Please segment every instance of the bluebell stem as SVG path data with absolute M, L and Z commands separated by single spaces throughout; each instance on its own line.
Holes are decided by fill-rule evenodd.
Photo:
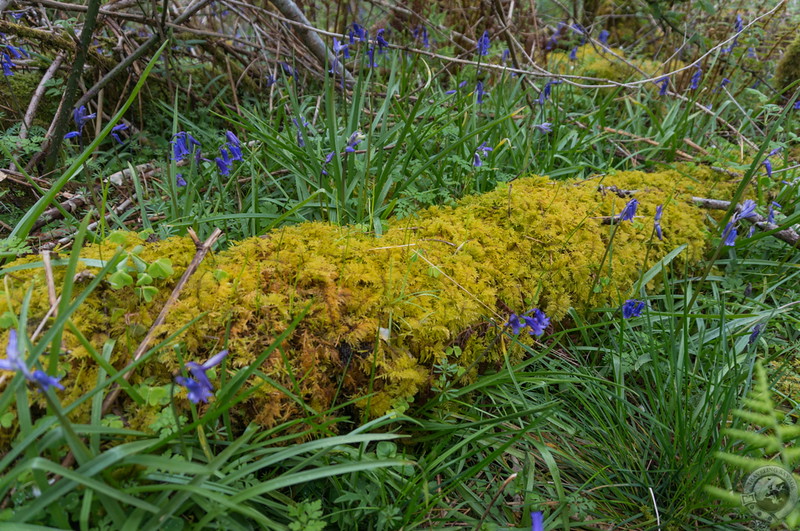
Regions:
M 31 372 L 27 366 L 22 354 L 19 350 L 19 343 L 16 329 L 10 329 L 9 334 L 8 343 L 6 349 L 6 359 L 0 359 L 0 370 L 12 371 L 21 373 L 26 379 L 39 385 L 42 390 L 46 391 L 51 387 L 55 387 L 63 391 L 64 387 L 59 382 L 60 378 L 51 376 L 40 370 Z
M 608 39 L 610 35 L 610 31 L 603 29 L 600 33 L 598 38 L 599 42 L 603 44 L 603 45 L 607 45 Z
M 669 78 L 665 76 L 660 79 L 657 83 L 660 84 L 659 95 L 663 96 L 666 95 L 668 89 L 669 79 Z
M 629 201 L 625 206 L 619 216 L 619 221 L 632 221 L 634 218 L 637 210 L 638 204 L 638 200 L 634 198 Z
M 656 209 L 656 213 L 654 219 L 654 228 L 657 236 L 659 240 L 663 240 L 663 236 L 661 224 L 660 222 L 662 218 L 663 210 L 663 205 L 658 205 Z
M 577 57 L 578 47 L 576 46 L 570 51 L 569 58 L 569 59 L 573 61 L 577 59 Z
M 530 531 L 545 531 L 544 524 L 544 514 L 540 511 L 535 511 L 530 513 L 532 526 Z
M 781 209 L 781 205 L 779 203 L 772 201 L 770 207 L 768 211 L 767 222 L 773 224 L 774 224 L 775 220 L 775 210 L 777 209 Z
M 748 342 L 749 345 L 753 344 L 757 339 L 763 328 L 763 325 L 759 323 L 759 324 L 755 325 L 751 332 Z
M 112 128 L 111 135 L 118 143 L 123 144 L 124 142 L 119 135 L 120 132 L 128 129 L 128 125 L 124 123 L 120 123 Z
M 690 90 L 694 90 L 698 88 L 702 75 L 702 69 L 698 66 L 696 66 L 696 71 L 692 76 L 690 82 Z
M 622 313 L 624 319 L 628 319 L 640 316 L 646 305 L 644 301 L 633 299 L 628 299 L 622 306 Z
M 477 53 L 481 56 L 488 56 L 491 44 L 489 35 L 488 30 L 485 30 L 482 35 L 477 42 Z
M 381 54 L 385 53 L 385 49 L 389 47 L 389 44 L 383 36 L 386 29 L 382 28 L 377 30 L 376 34 L 376 38 L 378 46 L 378 53 Z
M 536 129 L 537 129 L 543 133 L 548 133 L 552 132 L 552 124 L 549 122 L 543 122 L 543 123 L 532 126 Z

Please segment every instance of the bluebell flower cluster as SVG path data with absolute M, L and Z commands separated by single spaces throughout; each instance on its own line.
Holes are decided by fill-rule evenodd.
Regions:
M 669 78 L 665 76 L 660 79 L 656 83 L 660 85 L 659 93 L 660 97 L 666 95 L 668 88 L 669 82 Z
M 415 27 L 412 31 L 413 37 L 415 41 L 421 41 L 424 48 L 430 48 L 429 35 L 426 27 L 424 25 Z
M 119 144 L 123 144 L 124 142 L 120 136 L 119 133 L 128 129 L 128 125 L 124 123 L 120 123 L 112 128 L 111 135 Z
M 491 46 L 488 30 L 485 30 L 477 42 L 477 52 L 479 56 L 485 56 L 489 55 L 489 51 Z
M 484 96 L 487 94 L 484 90 L 484 86 L 482 81 L 478 81 L 476 85 L 476 94 L 477 100 L 476 100 L 478 104 L 482 104 L 484 100 Z
M 529 334 L 539 336 L 543 335 L 545 330 L 550 324 L 550 320 L 542 310 L 535 308 L 522 315 L 518 315 L 514 313 L 511 314 L 508 321 L 505 325 L 511 327 L 513 334 L 518 335 L 526 326 L 530 328 Z
M 567 24 L 562 21 L 558 23 L 556 30 L 552 36 L 548 39 L 545 45 L 545 49 L 549 51 L 554 49 L 557 46 L 558 40 Z
M 473 162 L 473 167 L 481 167 L 483 164 L 482 157 L 486 157 L 489 152 L 493 151 L 493 148 L 488 146 L 487 142 L 483 142 L 476 150 L 474 153 Z
M 192 377 L 187 377 L 179 376 L 175 378 L 176 383 L 181 386 L 186 388 L 188 392 L 188 398 L 192 403 L 206 402 L 213 394 L 214 389 L 206 373 L 211 369 L 219 365 L 228 354 L 228 350 L 222 350 L 202 364 L 194 362 L 189 362 L 185 365 Z
M 696 65 L 696 69 L 690 80 L 690 87 L 689 85 L 690 90 L 696 90 L 699 86 L 700 81 L 702 77 L 703 72 L 699 65 Z
M 460 89 L 467 85 L 467 81 L 466 80 L 459 82 L 458 87 Z M 457 93 L 458 89 L 452 89 L 447 91 L 444 93 L 449 95 Z
M 543 133 L 548 133 L 552 132 L 552 123 L 548 122 L 544 122 L 542 123 L 533 125 L 533 128 L 537 129 Z
M 738 45 L 738 40 L 739 34 L 743 31 L 744 27 L 743 22 L 741 15 L 737 14 L 734 24 L 735 35 L 733 40 L 729 46 L 721 50 L 723 54 L 729 53 L 733 51 Z
M 1 65 L 5 76 L 9 76 L 13 75 L 13 68 L 17 66 L 13 63 L 13 59 L 22 59 L 26 57 L 30 57 L 30 54 L 22 48 L 14 46 L 10 44 L 6 44 L 5 49 L 0 55 L 0 67 Z
M 89 114 L 85 106 L 81 106 L 73 111 L 73 120 L 76 125 L 77 130 L 69 132 L 64 136 L 64 139 L 69 139 L 81 136 L 83 128 L 87 122 L 95 118 L 96 118 L 96 113 Z
M 378 46 L 378 54 L 384 54 L 389 45 L 388 41 L 384 37 L 385 30 L 386 29 L 382 28 L 377 30 L 376 35 L 376 39 Z
M 611 33 L 607 30 L 603 29 L 600 33 L 598 37 L 598 41 L 604 45 L 608 45 L 608 39 Z
M 742 219 L 750 218 L 755 215 L 756 204 L 755 201 L 748 199 L 743 203 L 727 225 L 723 231 L 723 241 L 725 246 L 734 246 L 738 233 L 737 223 Z
M 635 299 L 628 299 L 623 303 L 622 308 L 623 319 L 629 319 L 640 316 L 642 312 L 646 306 L 646 302 Z
M 179 162 L 188 156 L 195 154 L 195 158 L 199 162 L 201 155 L 201 144 L 191 134 L 184 131 L 180 131 L 174 135 L 171 141 L 172 147 L 172 160 Z
M 220 148 L 221 157 L 214 158 L 221 175 L 228 176 L 233 166 L 233 161 L 241 161 L 243 158 L 240 141 L 232 131 L 226 131 L 226 144 Z
M 368 33 L 364 27 L 357 23 L 353 23 L 350 30 L 348 34 L 350 45 L 355 44 L 357 38 L 361 42 L 368 42 Z
M 338 39 L 334 37 L 333 40 L 333 60 L 330 67 L 329 72 L 334 74 L 337 73 L 339 59 L 340 54 L 344 60 L 350 57 L 349 50 L 349 46 L 343 43 Z
M 0 359 L 0 370 L 11 371 L 20 373 L 28 380 L 37 384 L 42 390 L 46 391 L 52 387 L 62 390 L 65 388 L 60 383 L 60 378 L 51 376 L 40 370 L 30 371 L 19 348 L 19 343 L 16 329 L 10 329 L 9 334 L 8 343 L 6 349 L 6 359 Z

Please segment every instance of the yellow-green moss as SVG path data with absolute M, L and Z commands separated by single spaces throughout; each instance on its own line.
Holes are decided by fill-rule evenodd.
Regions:
M 332 406 L 341 382 L 340 399 L 359 398 L 373 392 L 368 405 L 373 416 L 402 404 L 429 387 L 433 364 L 444 359 L 447 346 L 459 345 L 461 354 L 447 361 L 474 370 L 502 362 L 502 348 L 486 349 L 511 311 L 521 312 L 536 305 L 558 322 L 571 307 L 582 314 L 596 307 L 615 307 L 628 297 L 640 272 L 681 244 L 689 245 L 677 260 L 692 263 L 702 258 L 706 244 L 705 213 L 689 204 L 689 195 L 729 198 L 734 184 L 704 167 L 686 167 L 658 173 L 625 172 L 578 182 L 532 177 L 504 184 L 491 193 L 462 200 L 457 207 L 434 207 L 404 221 L 395 221 L 385 235 L 377 239 L 352 228 L 313 223 L 282 228 L 265 237 L 245 240 L 218 254 L 208 256 L 186 286 L 158 334 L 160 339 L 206 313 L 177 339 L 190 359 L 202 360 L 227 345 L 229 369 L 250 365 L 308 304 L 311 311 L 283 346 L 285 359 L 276 351 L 259 370 L 299 395 L 313 410 L 324 411 Z M 72 318 L 99 351 L 107 339 L 118 340 L 111 361 L 118 368 L 125 366 L 194 253 L 195 247 L 187 237 L 146 244 L 132 234 L 126 247 L 143 246 L 139 256 L 149 262 L 162 257 L 171 258 L 176 275 L 160 284 L 159 296 L 150 304 L 143 303 L 129 287 L 116 292 L 103 283 Z M 251 399 L 233 412 L 243 422 L 255 421 L 268 426 L 304 413 L 295 402 L 260 380 L 250 382 L 260 386 Z M 65 391 L 59 394 L 67 404 L 95 385 L 96 366 L 74 336 L 65 331 L 63 363 Z M 43 270 L 39 267 L 7 275 L 11 299 L 20 302 L 29 285 L 35 286 L 28 318 L 33 327 L 49 308 Z M 612 229 L 600 219 L 622 209 L 627 199 L 598 191 L 598 184 L 638 190 L 639 218 L 617 227 L 610 258 L 603 259 Z M 168 383 L 179 366 L 174 350 L 167 347 L 131 377 L 134 385 L 148 377 L 158 385 Z M 652 238 L 652 217 L 658 204 L 664 204 L 664 242 Z M 82 252 L 84 258 L 110 258 L 117 246 L 108 244 L 87 246 Z M 141 428 L 152 411 L 127 406 L 129 423 Z M 602 292 L 592 293 L 591 287 L 607 276 Z M 381 328 L 389 330 L 389 340 L 377 340 Z M 63 268 L 56 268 L 56 284 L 63 282 Z M 39 257 L 27 257 L 13 265 L 36 262 Z M 7 331 L 2 331 L 0 343 L 6 343 Z M 76 419 L 88 413 L 79 409 Z
M 784 90 L 794 83 L 800 80 L 800 33 L 798 33 L 794 40 L 786 49 L 783 56 L 778 64 L 775 76 L 776 88 L 779 90 Z M 797 91 L 797 86 L 793 89 Z
M 577 75 L 601 79 L 606 79 L 622 83 L 629 80 L 643 77 L 639 70 L 650 76 L 654 76 L 664 68 L 663 64 L 653 61 L 638 59 L 625 59 L 624 50 L 617 48 L 610 48 L 613 53 L 588 45 L 578 47 L 575 60 L 569 59 L 570 52 L 558 51 L 551 53 L 548 58 L 549 68 L 553 71 L 563 74 Z M 671 64 L 670 68 L 680 68 L 681 64 Z M 655 88 L 654 84 L 649 88 Z

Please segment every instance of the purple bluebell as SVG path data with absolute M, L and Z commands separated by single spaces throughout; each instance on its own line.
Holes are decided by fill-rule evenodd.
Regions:
M 221 175 L 225 176 L 229 175 L 233 165 L 228 152 L 225 147 L 220 147 L 221 157 L 214 158 Z
M 506 63 L 508 62 L 510 55 L 510 49 L 506 49 L 502 52 L 501 57 L 501 63 L 505 64 Z
M 296 83 L 298 78 L 297 70 L 287 63 L 285 62 L 279 62 L 285 75 L 289 76 L 293 78 Z
M 119 135 L 120 132 L 128 129 L 128 125 L 124 123 L 120 123 L 112 128 L 111 135 L 119 144 L 125 143 Z
M 368 62 L 367 66 L 370 68 L 376 68 L 379 66 L 375 61 L 375 48 L 372 46 L 370 46 L 367 52 Z
M 60 378 L 47 375 L 44 371 L 38 370 L 31 372 L 27 366 L 22 354 L 19 350 L 19 343 L 16 329 L 10 329 L 9 334 L 5 359 L 0 359 L 0 370 L 18 372 L 23 375 L 26 379 L 39 385 L 43 391 L 47 391 L 51 386 L 63 390 L 64 388 L 59 382 Z
M 352 153 L 356 152 L 356 146 L 366 138 L 360 131 L 355 131 L 348 139 L 345 148 L 345 152 Z
M 627 202 L 625 206 L 619 216 L 619 221 L 632 221 L 634 218 L 637 210 L 638 204 L 638 200 L 634 198 Z
M 521 330 L 527 325 L 523 323 L 518 315 L 513 312 L 510 316 L 508 321 L 504 326 L 510 326 L 514 335 L 518 335 L 521 331 Z
M 352 28 L 349 33 L 350 44 L 355 44 L 355 39 L 358 38 L 360 42 L 365 42 L 368 38 L 368 34 L 364 27 L 357 23 L 353 23 Z
M 422 41 L 423 47 L 428 48 L 430 47 L 429 36 L 426 28 L 424 25 L 416 27 L 412 30 L 413 37 L 415 41 L 420 40 Z
M 2 66 L 4 76 L 10 76 L 14 75 L 12 68 L 15 66 L 10 57 L 7 53 L 2 53 L 0 56 L 0 66 Z
M 485 30 L 482 35 L 477 42 L 477 53 L 481 56 L 488 56 L 491 44 L 489 35 L 488 30 Z
M 184 179 L 182 174 L 178 173 L 176 176 L 176 185 L 179 187 L 185 187 L 187 184 L 186 180 Z
M 240 141 L 236 135 L 231 131 L 227 130 L 225 134 L 226 138 L 228 144 L 237 146 L 238 148 L 240 145 Z
M 578 47 L 576 46 L 570 51 L 569 58 L 569 59 L 573 61 L 577 59 L 577 57 Z
M 748 50 L 748 57 L 752 59 L 756 59 L 759 57 L 758 56 L 755 49 L 753 47 L 749 47 Z
M 724 245 L 729 246 L 735 246 L 736 237 L 738 236 L 738 231 L 734 225 L 734 222 L 729 222 L 724 229 L 723 234 Z
M 476 87 L 477 102 L 478 104 L 482 104 L 485 93 L 483 87 L 483 83 L 482 81 L 478 81 Z
M 385 53 L 385 49 L 389 47 L 389 44 L 384 37 L 385 30 L 386 29 L 382 28 L 377 30 L 376 34 L 376 38 L 378 46 L 378 53 L 381 54 Z
M 86 122 L 96 118 L 96 113 L 89 114 L 85 106 L 83 105 L 73 111 L 73 119 L 76 125 L 80 129 L 78 130 L 82 129 Z
M 199 159 L 201 145 L 191 134 L 181 131 L 174 135 L 171 142 L 173 146 L 173 160 L 178 161 L 183 160 L 186 156 L 191 155 L 194 150 L 195 152 L 195 157 Z
M 628 299 L 622 306 L 622 313 L 624 319 L 628 319 L 640 316 L 646 305 L 644 301 L 633 299 Z
M 731 80 L 727 78 L 723 78 L 721 83 L 720 86 L 722 88 L 726 87 L 727 85 L 731 83 Z
M 661 222 L 663 211 L 663 205 L 658 205 L 656 208 L 656 213 L 654 219 L 654 228 L 657 236 L 659 240 L 663 240 L 663 235 L 662 231 Z
M 328 153 L 322 163 L 322 172 L 321 170 L 322 175 L 328 175 L 328 173 L 325 168 L 333 159 L 337 152 L 331 151 L 332 152 Z
M 79 137 L 81 133 L 78 131 L 70 131 L 64 135 L 64 139 L 71 139 L 77 137 Z
M 530 513 L 531 519 L 531 531 L 545 531 L 544 524 L 544 516 L 542 511 L 535 511 Z
M 600 33 L 598 37 L 599 42 L 603 44 L 603 45 L 607 45 L 609 36 L 610 36 L 610 32 L 607 30 L 603 29 Z
M 537 129 L 543 133 L 548 133 L 552 132 L 552 123 L 548 122 L 543 122 L 543 123 L 532 126 L 536 129 Z
M 265 76 L 265 81 L 266 87 L 270 87 L 271 86 L 277 82 L 277 80 L 273 75 L 269 74 Z
M 228 350 L 223 350 L 218 353 L 202 364 L 194 362 L 187 362 L 185 366 L 189 371 L 192 377 L 190 378 L 180 376 L 176 377 L 176 383 L 188 389 L 188 399 L 194 403 L 205 402 L 213 395 L 213 386 L 207 376 L 207 371 L 219 365 L 228 354 Z
M 800 110 L 800 100 L 799 100 L 794 103 L 793 108 L 796 110 Z
M 754 200 L 749 199 L 744 201 L 740 208 L 739 213 L 733 218 L 736 220 L 745 219 L 754 216 L 757 205 Z
M 761 332 L 763 328 L 763 325 L 759 323 L 759 324 L 755 325 L 751 332 L 751 333 L 748 340 L 748 344 L 753 344 L 757 339 Z
M 764 165 L 768 178 L 772 178 L 772 172 L 773 170 L 771 162 L 767 159 L 762 163 Z
M 775 220 L 775 210 L 781 208 L 781 205 L 779 203 L 772 201 L 770 207 L 768 211 L 767 222 L 773 224 L 774 224 Z
M 488 146 L 487 142 L 483 142 L 476 150 L 474 154 L 473 161 L 473 167 L 480 167 L 483 165 L 482 161 L 482 157 L 485 157 L 489 152 L 493 151 L 493 148 Z
M 669 82 L 669 78 L 665 76 L 660 79 L 656 84 L 660 84 L 659 95 L 663 96 L 667 94 L 668 86 Z
M 538 101 L 539 104 L 543 105 L 547 99 L 549 99 L 551 94 L 552 86 L 563 82 L 560 80 L 548 80 L 545 84 L 539 96 Z
M 748 231 L 748 238 L 752 238 L 754 235 L 756 231 L 756 225 L 754 224 L 752 225 L 751 225 Z
M 532 315 L 526 315 L 522 316 L 522 319 L 530 329 L 529 334 L 539 336 L 543 335 L 545 330 L 550 323 L 550 319 L 540 309 L 536 308 L 526 313 L 532 313 Z
M 296 137 L 298 146 L 301 147 L 305 147 L 305 142 L 303 132 L 301 126 L 296 118 L 292 118 L 292 122 L 293 122 L 297 129 Z M 307 126 L 307 121 L 303 120 L 303 126 Z
M 743 20 L 741 16 L 742 15 L 737 14 L 734 26 L 736 33 L 739 33 L 743 31 Z
M 14 46 L 9 44 L 6 47 L 8 51 L 15 59 L 22 59 L 26 57 L 30 57 L 30 54 L 26 50 Z
M 695 90 L 699 87 L 700 79 L 701 81 L 703 71 L 699 66 L 696 66 L 695 72 L 692 76 L 690 82 L 690 90 Z

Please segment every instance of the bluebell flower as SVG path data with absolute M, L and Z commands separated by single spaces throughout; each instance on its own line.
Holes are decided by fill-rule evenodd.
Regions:
M 748 199 L 741 206 L 740 210 L 738 214 L 734 216 L 734 220 L 745 219 L 754 216 L 757 205 L 755 201 Z
M 365 42 L 368 38 L 367 30 L 366 32 L 365 28 L 357 23 L 353 23 L 352 28 L 349 33 L 350 44 L 355 44 L 355 39 L 358 38 L 360 42 Z
M 577 59 L 577 57 L 578 47 L 576 46 L 570 51 L 569 58 L 569 59 L 573 61 Z
M 619 216 L 619 221 L 632 221 L 634 218 L 637 210 L 638 204 L 638 200 L 634 198 L 629 201 L 625 206 Z
M 14 46 L 10 44 L 6 46 L 7 49 L 15 59 L 22 59 L 26 57 L 30 57 L 30 54 L 26 50 Z
M 544 524 L 544 514 L 540 511 L 535 511 L 530 513 L 532 526 L 530 531 L 545 531 Z
M 412 30 L 414 40 L 421 40 L 424 48 L 428 48 L 430 47 L 428 31 L 424 25 L 416 27 Z
M 295 69 L 287 63 L 282 61 L 280 64 L 285 75 L 289 76 L 293 78 L 296 83 L 297 81 L 298 75 L 296 69 Z
M 343 43 L 336 38 L 333 38 L 333 50 L 336 55 L 342 54 L 344 58 L 350 58 L 349 50 L 349 46 Z
M 174 135 L 171 142 L 173 146 L 173 160 L 180 161 L 188 155 L 191 155 L 195 147 L 199 149 L 196 150 L 196 157 L 199 158 L 201 145 L 191 134 L 181 131 Z
M 382 28 L 377 30 L 376 34 L 376 38 L 378 46 L 378 53 L 381 54 L 385 53 L 385 49 L 389 47 L 389 43 L 384 39 L 383 35 L 386 29 Z
M 12 76 L 13 74 L 12 68 L 15 66 L 10 57 L 7 53 L 2 53 L 0 56 L 0 66 L 2 66 L 4 76 Z
M 734 26 L 736 33 L 739 33 L 743 31 L 743 20 L 741 16 L 742 15 L 737 14 Z
M 543 122 L 543 123 L 532 126 L 536 129 L 537 129 L 543 133 L 548 133 L 552 132 L 552 124 L 549 122 Z
M 124 123 L 120 123 L 112 128 L 111 135 L 118 143 L 122 144 L 124 143 L 122 139 L 119 135 L 119 132 L 123 131 L 128 129 L 128 125 Z
M 663 205 L 658 205 L 656 208 L 656 213 L 654 219 L 654 228 L 657 236 L 659 240 L 663 240 L 663 236 L 661 224 L 660 222 L 662 218 L 663 210 Z
M 720 86 L 722 88 L 726 87 L 727 85 L 731 83 L 731 80 L 727 78 L 723 78 L 721 83 Z
M 348 139 L 345 148 L 345 152 L 352 153 L 356 151 L 355 147 L 367 137 L 359 131 L 355 131 Z
M 767 222 L 773 224 L 774 224 L 775 220 L 775 210 L 781 208 L 781 205 L 779 203 L 772 201 L 770 207 L 768 211 Z
M 794 103 L 793 108 L 796 110 L 800 110 L 800 100 L 799 100 Z
M 225 134 L 226 138 L 228 144 L 233 145 L 237 147 L 240 147 L 240 142 L 238 138 L 232 131 L 228 130 L 227 130 Z
M 9 334 L 8 343 L 6 349 L 6 359 L 0 359 L 0 370 L 18 372 L 23 375 L 26 379 L 37 384 L 46 392 L 52 386 L 62 390 L 65 388 L 59 382 L 60 378 L 47 375 L 44 371 L 38 370 L 31 372 L 27 366 L 22 354 L 19 349 L 19 343 L 16 329 L 10 329 Z
M 540 310 L 537 308 L 530 311 L 533 315 L 526 315 L 522 316 L 522 319 L 530 329 L 529 334 L 539 336 L 543 335 L 545 330 L 550 323 L 550 319 Z
M 301 147 L 305 147 L 305 143 L 301 125 L 298 122 L 296 118 L 292 118 L 292 122 L 293 122 L 297 129 L 296 137 L 298 146 Z M 303 120 L 303 126 L 307 126 L 307 121 Z
M 477 53 L 481 56 L 488 56 L 491 44 L 489 35 L 488 30 L 485 30 L 482 35 L 477 42 Z
M 607 30 L 603 29 L 600 33 L 598 38 L 599 42 L 603 44 L 603 45 L 607 45 L 608 39 L 611 33 Z
M 483 102 L 483 98 L 486 93 L 484 91 L 483 87 L 483 83 L 482 81 L 478 81 L 476 87 L 477 102 L 478 104 L 482 104 Z
M 89 114 L 85 106 L 83 105 L 73 111 L 73 119 L 76 125 L 80 129 L 78 130 L 82 129 L 86 122 L 96 118 L 96 113 Z
M 754 48 L 753 47 L 749 47 L 748 50 L 748 57 L 753 59 L 757 59 L 758 57 L 756 52 Z
M 230 144 L 226 144 L 230 152 L 232 161 L 239 161 L 243 160 L 243 155 L 241 149 L 238 145 Z
M 660 84 L 660 86 L 659 95 L 663 96 L 666 95 L 668 89 L 669 79 L 668 77 L 664 76 L 656 83 Z
M 764 167 L 765 167 L 768 178 L 772 178 L 772 167 L 771 163 L 767 158 L 763 163 Z
M 545 84 L 540 94 L 538 99 L 538 103 L 543 105 L 545 101 L 549 98 L 551 94 L 552 86 L 563 82 L 560 80 L 548 80 Z
M 336 153 L 334 151 L 330 151 L 332 152 L 328 153 L 322 163 L 322 169 L 321 173 L 324 175 L 328 175 L 328 173 L 325 169 L 325 168 L 333 159 Z
M 633 299 L 628 299 L 622 306 L 622 313 L 624 319 L 628 319 L 640 316 L 642 312 L 646 305 L 644 301 Z
M 265 76 L 265 83 L 267 88 L 271 86 L 277 82 L 276 78 L 270 74 L 269 74 Z
M 509 59 L 510 55 L 510 50 L 508 49 L 506 49 L 502 52 L 501 57 L 501 63 L 505 64 Z
M 748 344 L 753 344 L 757 339 L 763 328 L 763 325 L 759 323 L 759 324 L 755 325 L 751 332 L 750 336 L 748 340 Z
M 488 146 L 487 142 L 483 142 L 476 150 L 474 154 L 473 161 L 473 167 L 482 167 L 482 162 L 481 158 L 486 156 L 489 152 L 493 151 L 493 148 Z
M 752 238 L 754 236 L 756 229 L 756 225 L 754 224 L 752 225 L 751 225 L 748 231 L 748 238 Z
M 189 371 L 193 378 L 179 376 L 174 379 L 178 385 L 185 387 L 188 391 L 188 399 L 194 403 L 205 402 L 213 395 L 213 386 L 207 376 L 206 372 L 220 364 L 228 354 L 228 350 L 223 350 L 202 364 L 194 362 L 187 362 L 185 366 Z
M 64 139 L 71 139 L 77 137 L 79 137 L 81 133 L 77 131 L 70 131 L 64 135 Z
M 513 335 L 518 335 L 521 331 L 526 325 L 522 322 L 517 314 L 513 313 L 510 316 L 508 321 L 504 326 L 511 326 Z
M 225 176 L 229 175 L 233 165 L 228 153 L 224 146 L 220 148 L 221 157 L 214 158 L 221 175 Z
M 17 12 L 11 12 L 11 16 L 17 21 L 23 18 L 24 18 L 25 14 L 26 14 L 25 11 L 19 11 Z
M 459 82 L 458 87 L 459 89 L 464 87 L 465 85 L 466 87 L 467 82 L 466 80 Z M 445 94 L 454 94 L 459 91 L 457 89 L 453 89 L 445 92 Z
M 176 185 L 179 187 L 184 187 L 188 184 L 187 183 L 180 172 L 176 176 Z
M 729 246 L 734 246 L 735 242 L 738 232 L 733 222 L 729 222 L 726 226 L 723 232 L 724 245 Z
M 698 88 L 702 75 L 702 69 L 698 66 L 696 66 L 696 71 L 692 76 L 690 82 L 690 90 L 694 90 Z
M 379 66 L 375 61 L 375 56 L 374 58 L 375 51 L 374 47 L 370 46 L 368 49 L 367 54 L 368 58 L 368 62 L 367 66 L 370 68 L 376 68 Z

